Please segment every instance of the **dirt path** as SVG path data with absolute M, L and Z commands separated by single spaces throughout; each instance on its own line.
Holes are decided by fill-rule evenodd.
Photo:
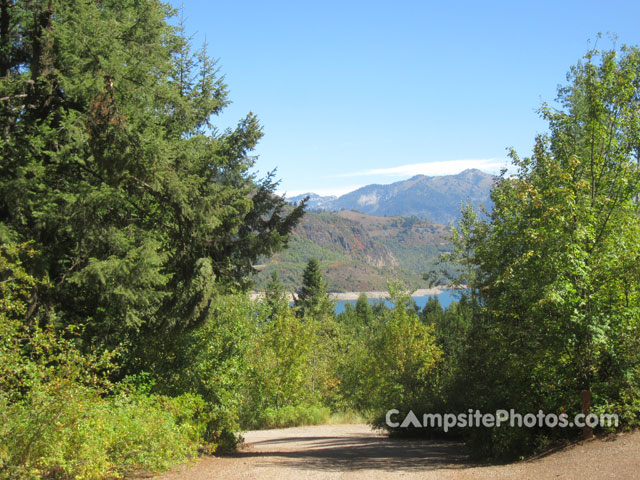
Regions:
M 249 432 L 245 436 L 246 445 L 234 456 L 208 457 L 156 478 L 160 480 L 261 479 L 267 480 L 338 479 L 342 480 L 363 479 L 453 479 L 457 480 L 496 479 L 640 479 L 640 432 L 619 435 L 611 440 L 599 440 L 581 443 L 542 458 L 507 465 L 479 466 L 470 462 L 463 444 L 449 442 L 393 440 L 374 432 L 367 425 L 329 425 Z

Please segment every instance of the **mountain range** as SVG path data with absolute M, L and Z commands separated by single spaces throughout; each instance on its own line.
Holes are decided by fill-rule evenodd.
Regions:
M 322 196 L 312 193 L 292 197 L 287 200 L 294 204 L 309 196 L 307 212 L 290 237 L 288 248 L 270 259 L 266 259 L 255 279 L 255 287 L 263 290 L 272 272 L 277 272 L 288 289 L 295 290 L 300 286 L 304 267 L 310 258 L 316 258 L 320 263 L 323 275 L 330 291 L 358 291 L 385 290 L 387 280 L 400 280 L 410 287 L 417 288 L 424 287 L 423 273 L 433 270 L 441 253 L 450 250 L 447 225 L 457 220 L 463 202 L 469 202 L 475 207 L 491 208 L 490 191 L 496 177 L 475 169 L 469 169 L 455 175 L 441 176 L 417 176 L 387 185 L 368 185 L 341 196 Z
M 292 203 L 299 203 L 304 197 L 309 196 L 308 209 L 329 211 L 354 210 L 371 215 L 380 216 L 416 216 L 441 224 L 449 224 L 455 221 L 458 217 L 462 203 L 468 202 L 477 208 L 481 206 L 491 209 L 490 191 L 496 177 L 476 169 L 469 169 L 455 175 L 437 176 L 418 175 L 406 180 L 384 185 L 374 184 L 365 186 L 339 197 L 331 196 L 322 196 L 312 193 L 295 196 L 287 200 Z

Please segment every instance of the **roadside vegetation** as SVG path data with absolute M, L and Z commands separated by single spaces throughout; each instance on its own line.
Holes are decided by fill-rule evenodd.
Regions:
M 162 470 L 193 456 L 236 447 L 241 430 L 366 419 L 383 428 L 387 410 L 422 413 L 512 408 L 524 412 L 579 413 L 581 391 L 592 394 L 592 411 L 617 413 L 626 429 L 640 421 L 640 231 L 638 203 L 640 192 L 640 52 L 634 48 L 590 53 L 570 71 L 568 84 L 559 90 L 559 108 L 541 107 L 551 131 L 538 139 L 533 157 L 522 159 L 512 152 L 516 174 L 504 174 L 492 191 L 493 211 L 485 217 L 466 207 L 450 238 L 455 248 L 443 258 L 444 275 L 451 275 L 450 261 L 460 266 L 451 282 L 467 286 L 467 293 L 444 310 L 434 298 L 420 311 L 402 284 L 388 283 L 391 307 L 370 304 L 365 296 L 337 316 L 318 261 L 306 262 L 292 306 L 282 280 L 272 274 L 263 299 L 251 301 L 248 291 L 257 261 L 281 251 L 304 214 L 305 202 L 293 208 L 276 194 L 273 174 L 260 179 L 251 173 L 252 151 L 262 134 L 256 116 L 249 112 L 233 130 L 218 132 L 212 122 L 228 103 L 227 89 L 205 47 L 194 50 L 170 8 L 160 2 L 74 1 L 0 3 L 0 479 L 94 479 L 118 477 L 133 472 Z M 576 430 L 481 428 L 450 433 L 466 440 L 481 458 L 522 456 Z M 394 433 L 441 434 L 434 429 Z

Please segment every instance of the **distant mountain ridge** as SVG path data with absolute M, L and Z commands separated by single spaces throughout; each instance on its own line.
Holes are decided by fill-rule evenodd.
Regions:
M 291 197 L 287 199 L 290 203 L 294 204 L 298 203 L 306 197 L 309 197 L 308 204 L 309 208 L 317 210 L 332 210 L 331 204 L 339 198 L 336 196 L 321 196 L 312 192 L 308 192 L 303 194 Z
M 381 216 L 416 216 L 441 224 L 453 223 L 458 217 L 462 203 L 468 202 L 477 208 L 481 206 L 491 209 L 490 191 L 496 177 L 476 169 L 469 169 L 455 175 L 437 176 L 418 175 L 406 180 L 384 185 L 374 184 L 365 186 L 339 197 L 324 197 L 312 193 L 291 197 L 288 201 L 296 203 L 306 196 L 310 197 L 308 205 L 310 209 L 334 211 L 347 210 L 356 210 L 370 215 Z

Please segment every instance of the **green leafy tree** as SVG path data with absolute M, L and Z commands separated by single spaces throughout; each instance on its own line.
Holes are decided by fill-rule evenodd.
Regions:
M 248 404 L 247 415 L 259 416 L 267 407 L 278 408 L 312 401 L 309 385 L 309 356 L 314 343 L 310 324 L 301 321 L 290 308 L 280 309 L 259 325 L 250 350 L 246 400 Z
M 440 267 L 440 270 L 433 270 L 423 275 L 423 279 L 429 282 L 429 286 L 447 284 L 467 289 L 473 302 L 477 302 L 478 284 L 476 259 L 475 254 L 477 248 L 483 241 L 486 234 L 486 222 L 482 220 L 478 213 L 470 203 L 462 204 L 460 216 L 456 224 L 452 225 L 448 239 L 451 243 L 453 248 L 451 251 L 441 254 L 437 262 Z
M 138 2 L 66 0 L 53 2 L 2 2 L 0 9 L 0 234 L 2 241 L 33 241 L 41 255 L 24 266 L 35 274 L 50 279 L 52 288 L 37 293 L 30 315 L 57 311 L 59 325 L 85 324 L 84 345 L 134 345 L 144 333 L 188 330 L 204 323 L 211 314 L 215 298 L 222 290 L 245 287 L 258 257 L 276 252 L 286 244 L 287 236 L 303 214 L 304 202 L 293 210 L 275 193 L 272 173 L 259 180 L 250 171 L 255 159 L 250 154 L 263 132 L 253 112 L 240 120 L 236 128 L 218 132 L 212 121 L 229 102 L 227 88 L 204 47 L 194 53 L 184 35 L 165 20 L 174 13 L 159 1 Z
M 374 411 L 374 423 L 381 428 L 386 428 L 385 419 L 386 412 L 394 407 L 405 414 L 412 409 L 418 412 L 420 407 L 425 404 L 425 399 L 432 395 L 436 369 L 443 353 L 436 343 L 433 326 L 424 324 L 418 317 L 409 294 L 398 285 L 389 284 L 390 301 L 395 305 L 383 315 L 378 317 L 373 334 L 368 341 L 368 351 L 369 359 L 364 371 L 365 385 L 364 390 L 368 395 L 366 406 Z
M 344 311 L 337 316 L 336 321 L 337 325 L 336 352 L 334 367 L 334 373 L 338 386 L 338 398 L 333 401 L 343 408 L 346 407 L 355 410 L 364 410 L 369 404 L 368 393 L 366 389 L 365 369 L 369 361 L 369 355 L 368 348 L 376 318 L 366 295 L 362 293 L 358 298 L 355 308 L 347 302 Z
M 537 137 L 533 157 L 521 159 L 512 151 L 512 159 L 519 172 L 511 177 L 504 176 L 491 193 L 495 206 L 489 221 L 482 226 L 487 234 L 472 253 L 484 312 L 475 317 L 469 337 L 468 371 L 476 372 L 474 397 L 484 409 L 511 407 L 524 411 L 579 412 L 581 389 L 594 393 L 594 411 L 617 410 L 630 422 L 638 422 L 639 376 L 637 366 L 640 351 L 634 338 L 640 333 L 639 292 L 640 225 L 637 198 L 640 191 L 639 159 L 640 145 L 640 53 L 636 47 L 602 52 L 592 51 L 568 73 L 569 84 L 558 91 L 559 110 L 544 104 L 541 110 L 550 127 L 550 134 Z M 538 432 L 497 429 L 492 434 L 479 432 L 478 442 L 494 453 L 516 454 L 535 446 Z

